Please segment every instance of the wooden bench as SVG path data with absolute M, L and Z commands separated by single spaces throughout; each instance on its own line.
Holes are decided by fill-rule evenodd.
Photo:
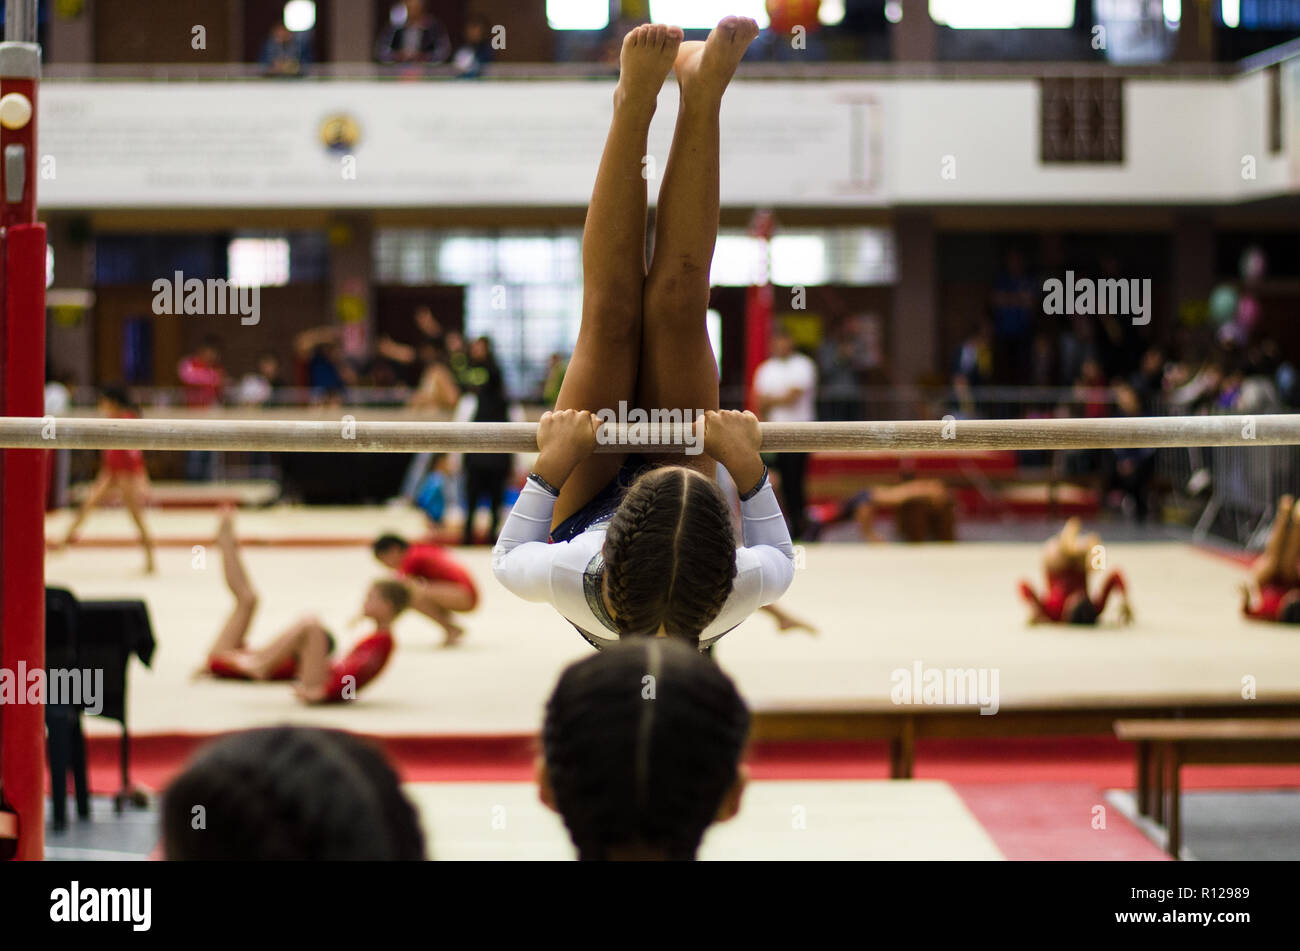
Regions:
M 1172 695 L 1124 698 L 1077 696 L 1054 699 L 1009 698 L 1002 702 L 997 715 L 981 716 L 977 706 L 894 704 L 887 700 L 811 700 L 798 704 L 756 704 L 751 734 L 756 741 L 883 741 L 888 745 L 891 779 L 910 779 L 913 775 L 917 741 L 932 739 L 952 740 L 1052 736 L 1112 735 L 1116 720 L 1169 718 L 1232 719 L 1300 717 L 1300 694 L 1285 694 L 1267 703 L 1203 695 Z
M 1185 764 L 1253 764 L 1300 763 L 1300 719 L 1233 719 L 1119 719 L 1113 727 L 1119 739 L 1136 743 L 1136 793 L 1138 813 L 1167 826 L 1167 852 L 1178 859 L 1181 845 L 1180 770 Z

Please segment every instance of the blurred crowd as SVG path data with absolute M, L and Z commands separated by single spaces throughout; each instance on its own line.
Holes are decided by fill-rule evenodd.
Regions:
M 404 0 L 391 6 L 388 23 L 376 38 L 374 56 L 376 62 L 386 65 L 411 66 L 451 64 L 460 77 L 477 78 L 492 60 L 494 51 L 490 36 L 490 25 L 485 17 L 477 15 L 468 16 L 458 42 L 454 43 L 448 30 L 426 7 L 424 0 Z M 294 32 L 282 23 L 277 23 L 265 40 L 260 58 L 263 74 L 269 77 L 290 78 L 306 75 L 313 63 L 313 38 L 311 32 Z
M 339 406 L 359 402 L 355 397 L 364 389 L 367 403 L 452 413 L 467 395 L 505 399 L 504 380 L 491 338 L 483 336 L 468 341 L 457 331 L 444 329 L 429 307 L 417 308 L 404 343 L 384 334 L 368 350 L 356 354 L 344 347 L 344 330 L 338 326 L 323 326 L 302 331 L 293 338 L 293 357 L 288 367 L 273 352 L 263 352 L 241 373 L 227 366 L 220 338 L 211 335 L 180 361 L 176 372 L 185 392 L 185 404 L 195 409 L 219 405 L 258 406 L 296 405 Z

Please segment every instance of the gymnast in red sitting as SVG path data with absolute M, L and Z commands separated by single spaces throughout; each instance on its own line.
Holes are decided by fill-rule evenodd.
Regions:
M 1265 549 L 1252 565 L 1250 582 L 1241 585 L 1243 614 L 1249 619 L 1289 623 L 1300 623 L 1300 578 L 1297 573 L 1297 563 L 1300 558 L 1300 507 L 1296 507 L 1292 496 L 1286 495 L 1279 500 L 1273 524 Z
M 1112 593 L 1119 593 L 1121 618 L 1124 623 L 1132 622 L 1132 613 L 1123 576 L 1114 569 L 1106 577 L 1098 595 L 1092 598 L 1088 591 L 1088 574 L 1094 567 L 1095 556 L 1100 550 L 1100 540 L 1096 534 L 1080 535 L 1080 519 L 1070 518 L 1062 531 L 1048 540 L 1044 549 L 1043 563 L 1047 581 L 1047 590 L 1040 598 L 1027 582 L 1020 582 L 1020 593 L 1033 609 L 1030 623 L 1050 622 L 1089 625 L 1097 623 Z
M 367 591 L 361 614 L 375 623 L 375 630 L 360 641 L 342 659 L 333 658 L 334 638 L 316 617 L 308 617 L 292 625 L 268 645 L 259 649 L 246 648 L 245 640 L 259 599 L 241 562 L 231 509 L 223 511 L 218 534 L 227 584 L 237 602 L 209 652 L 202 673 L 225 679 L 272 681 L 294 681 L 295 696 L 307 703 L 331 703 L 355 699 L 357 693 L 381 673 L 395 648 L 390 628 L 394 620 L 411 602 L 406 585 L 396 580 L 378 580 Z

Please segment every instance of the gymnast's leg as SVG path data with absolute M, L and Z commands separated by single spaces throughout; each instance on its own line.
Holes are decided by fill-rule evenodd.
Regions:
M 645 276 L 646 187 L 643 171 L 648 132 L 662 85 L 673 64 L 682 35 L 679 28 L 656 25 L 639 26 L 625 37 L 621 54 L 619 83 L 614 96 L 614 112 L 588 210 L 583 239 L 584 294 L 582 320 L 578 338 L 554 409 L 617 410 L 621 401 L 632 402 L 636 396 Z M 580 464 L 565 483 L 553 513 L 553 527 L 580 509 L 616 475 L 623 461 L 622 455 L 594 455 Z
M 243 651 L 246 637 L 258 603 L 258 596 L 249 579 L 240 556 L 239 547 L 234 528 L 233 509 L 225 508 L 222 512 L 218 529 L 217 542 L 221 552 L 225 581 L 235 600 L 235 605 L 220 631 L 208 653 L 209 664 L 213 659 L 225 659 L 236 653 Z
M 1292 526 L 1294 499 L 1289 495 L 1284 495 L 1279 499 L 1275 516 L 1265 548 L 1253 564 L 1251 570 L 1252 579 L 1256 585 L 1265 584 L 1277 577 L 1281 571 L 1283 551 L 1287 544 L 1288 535 L 1292 534 Z
M 753 20 L 726 16 L 706 40 L 681 43 L 674 65 L 680 96 L 678 117 L 657 204 L 653 258 L 645 286 L 640 360 L 636 404 L 645 409 L 717 410 L 719 403 L 717 366 L 707 332 L 706 316 L 710 287 L 710 268 L 718 231 L 720 158 L 719 115 L 723 94 L 743 55 L 759 30 Z M 655 460 L 689 465 L 712 478 L 717 466 L 706 454 L 660 457 Z
M 124 503 L 137 529 L 145 555 L 147 575 L 155 572 L 154 547 L 144 516 L 144 510 L 148 493 L 148 480 L 144 473 L 124 473 L 117 476 Z

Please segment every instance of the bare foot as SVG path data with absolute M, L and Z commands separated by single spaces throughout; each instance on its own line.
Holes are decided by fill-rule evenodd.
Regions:
M 663 84 L 674 65 L 683 35 L 681 28 L 657 24 L 647 24 L 635 28 L 625 36 L 620 55 L 620 77 L 615 96 L 616 104 L 625 101 L 641 104 L 653 109 Z
M 465 634 L 465 629 L 458 625 L 450 623 L 444 622 L 444 640 L 441 646 L 445 648 L 455 647 Z
M 719 99 L 752 41 L 760 34 L 755 20 L 733 16 L 729 16 L 722 19 L 710 34 L 706 41 L 681 42 L 673 68 L 684 96 L 703 95 Z

